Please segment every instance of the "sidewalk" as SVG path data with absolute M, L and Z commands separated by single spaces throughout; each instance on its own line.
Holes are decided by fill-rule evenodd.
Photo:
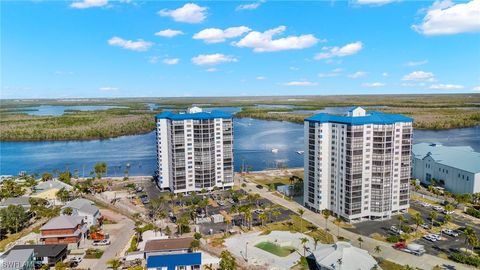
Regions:
M 382 250 L 378 255 L 390 261 L 403 265 L 407 265 L 424 269 L 431 269 L 437 265 L 445 267 L 448 269 L 476 269 L 473 267 L 461 264 L 460 264 L 431 255 L 425 254 L 419 257 L 396 250 L 391 247 L 391 244 L 376 240 L 365 236 L 361 236 L 364 241 L 362 244 L 362 249 L 368 250 L 371 254 L 376 254 L 373 252 L 376 246 L 380 246 Z M 245 183 L 248 185 L 243 189 L 247 190 L 251 189 L 251 192 L 258 193 L 265 198 L 275 203 L 283 206 L 297 213 L 299 208 L 302 208 L 305 212 L 303 216 L 304 219 L 321 228 L 325 226 L 325 220 L 321 214 L 318 214 L 307 209 L 293 201 L 289 201 L 274 195 L 266 190 L 256 188 L 256 183 Z M 353 245 L 358 246 L 358 241 L 356 240 L 360 235 L 354 233 L 344 229 L 340 228 L 339 232 L 342 237 L 350 240 Z M 329 220 L 328 223 L 328 228 L 334 228 L 338 227 Z

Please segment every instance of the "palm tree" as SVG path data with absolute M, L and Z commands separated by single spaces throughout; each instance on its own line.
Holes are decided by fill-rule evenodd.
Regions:
M 275 210 L 272 210 L 271 214 L 274 220 L 276 221 L 276 218 L 281 215 L 281 212 L 277 209 L 273 209 Z
M 378 245 L 374 248 L 374 252 L 378 254 L 382 251 L 381 247 Z
M 478 241 L 478 239 L 475 231 L 470 227 L 466 227 L 464 231 L 465 237 L 465 244 L 468 249 L 469 244 L 470 245 L 474 246 Z
M 416 226 L 415 231 L 417 231 L 418 227 L 423 224 L 424 224 L 424 221 L 420 213 L 416 212 L 418 213 L 415 213 L 412 217 L 413 222 L 417 225 Z
M 360 249 L 362 246 L 362 244 L 364 241 L 362 237 L 358 237 L 358 239 L 357 239 L 359 243 Z
M 300 232 L 303 232 L 303 215 L 305 211 L 304 210 L 300 208 L 299 210 L 298 208 L 298 212 L 300 216 Z
M 431 219 L 431 223 L 432 227 L 433 227 L 435 220 L 438 215 L 439 214 L 435 211 L 431 211 L 429 214 L 429 218 Z
M 303 254 L 304 258 L 306 254 L 306 249 L 307 249 L 306 245 L 309 241 L 309 239 L 305 237 L 304 237 L 300 239 L 301 243 L 303 245 L 304 255 Z
M 322 213 L 325 219 L 325 229 L 328 230 L 328 218 L 329 218 L 331 214 L 330 210 L 326 209 L 325 209 L 321 211 L 323 212 Z
M 316 249 L 318 244 L 321 240 L 320 237 L 316 236 L 313 237 L 314 243 L 314 247 L 316 251 Z
M 115 269 L 119 269 L 122 264 L 122 263 L 119 259 L 113 258 L 109 260 L 108 259 L 107 264 L 108 264 L 110 268 Z
M 73 214 L 73 209 L 71 207 L 67 207 L 65 208 L 64 208 L 62 212 L 64 216 L 65 215 L 70 216 Z
M 261 221 L 262 222 L 262 226 L 266 225 L 265 224 L 265 222 L 268 218 L 268 217 L 267 213 L 264 212 L 260 214 L 259 213 L 258 217 Z
M 404 216 L 403 215 L 399 215 L 397 218 L 399 222 L 399 226 L 398 227 L 400 231 L 402 227 L 402 225 L 406 220 Z
M 339 236 L 339 232 L 341 223 L 342 221 L 341 217 L 337 217 L 335 220 L 335 221 L 337 224 L 337 237 Z

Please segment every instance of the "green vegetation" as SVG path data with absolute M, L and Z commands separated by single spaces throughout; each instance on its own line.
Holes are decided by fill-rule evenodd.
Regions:
M 324 230 L 319 228 L 307 221 L 302 219 L 297 215 L 291 215 L 289 220 L 281 222 L 277 222 L 266 225 L 263 233 L 267 234 L 272 231 L 283 231 L 298 232 L 302 232 L 314 238 L 318 238 L 320 243 L 329 244 L 334 243 L 333 236 L 329 233 Z
M 221 259 L 219 265 L 221 270 L 233 270 L 237 269 L 237 263 L 235 258 L 229 251 L 225 250 L 223 252 L 222 250 L 220 257 Z
M 480 257 L 476 256 L 472 256 L 464 255 L 460 253 L 452 253 L 448 258 L 456 262 L 462 263 L 474 266 L 478 268 L 480 267 Z
M 244 107 L 242 111 L 237 114 L 238 117 L 250 117 L 259 119 L 287 121 L 298 123 L 303 123 L 303 118 L 312 114 L 292 114 L 292 110 L 314 110 L 326 107 L 351 106 L 388 106 L 374 109 L 392 113 L 400 113 L 413 117 L 415 128 L 434 129 L 444 129 L 474 126 L 480 124 L 480 94 L 446 94 L 442 95 L 373 95 L 351 96 L 289 96 L 261 97 L 173 98 L 142 98 L 66 100 L 3 100 L 0 109 L 0 140 L 5 141 L 46 140 L 77 140 L 100 139 L 128 135 L 145 133 L 155 129 L 154 116 L 160 110 L 151 110 L 147 107 L 147 103 L 162 104 L 162 108 L 183 109 L 194 104 L 204 104 L 203 107 L 221 107 L 225 106 Z M 25 107 L 40 105 L 76 106 L 87 105 L 106 105 L 121 106 L 127 108 L 114 108 L 102 111 L 67 111 L 65 115 L 59 116 L 33 116 L 25 114 Z M 262 108 L 252 107 L 258 104 L 273 105 L 291 105 L 297 107 L 289 108 Z
M 377 261 L 380 268 L 384 270 L 404 270 L 406 269 L 405 266 L 400 265 L 391 261 L 381 258 L 376 258 Z
M 29 216 L 22 206 L 18 205 L 10 205 L 6 208 L 0 209 L 0 230 L 13 234 L 13 233 L 17 233 L 26 226 L 28 225 Z
M 273 254 L 280 257 L 285 257 L 289 255 L 295 251 L 295 248 L 288 246 L 281 246 L 277 244 L 267 241 L 262 241 L 254 246 L 258 248 Z
M 474 217 L 479 218 L 480 218 L 480 211 L 474 208 L 470 207 L 471 208 L 466 208 L 468 209 L 464 212 L 467 214 Z
M 84 259 L 97 259 L 101 258 L 104 252 L 104 251 L 97 249 L 90 248 L 86 250 L 85 253 Z

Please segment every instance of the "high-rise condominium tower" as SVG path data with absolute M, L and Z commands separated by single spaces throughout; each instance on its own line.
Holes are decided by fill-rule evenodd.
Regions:
M 342 217 L 351 222 L 369 219 L 388 219 L 393 214 L 405 211 L 409 208 L 409 187 L 411 160 L 412 119 L 401 115 L 376 112 L 366 112 L 363 108 L 357 107 L 344 116 L 321 113 L 305 119 L 304 130 L 305 135 L 304 180 L 304 205 L 312 210 L 319 211 L 329 209 L 337 216 Z
M 231 114 L 218 111 L 204 112 L 199 107 L 192 107 L 187 112 L 177 114 L 170 112 L 164 112 L 156 115 L 157 153 L 158 177 L 158 186 L 162 189 L 168 189 L 175 193 L 186 193 L 194 191 L 211 190 L 215 187 L 223 188 L 233 186 L 233 123 Z

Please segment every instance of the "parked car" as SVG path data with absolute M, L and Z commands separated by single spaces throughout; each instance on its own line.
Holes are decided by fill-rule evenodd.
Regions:
M 79 263 L 83 260 L 82 259 L 81 257 L 72 257 L 70 260 L 70 262 L 74 262 L 78 264 Z
M 431 204 L 430 204 L 426 202 L 421 202 L 421 205 L 424 207 L 431 207 Z
M 99 246 L 110 245 L 110 240 L 106 239 L 103 240 L 95 241 L 93 243 L 94 246 Z
M 444 209 L 442 207 L 438 206 L 432 206 L 432 207 L 435 211 L 442 212 Z
M 430 236 L 434 238 L 438 241 L 442 239 L 441 238 L 440 234 L 430 234 Z
M 142 195 L 141 197 L 140 195 L 140 200 L 141 200 L 143 204 L 147 204 L 151 202 L 150 201 L 147 195 Z
M 255 186 L 259 189 L 263 189 L 263 186 L 259 184 L 258 184 Z
M 458 237 L 459 235 L 459 233 L 453 230 L 449 229 L 443 229 L 442 232 L 443 233 L 450 236 L 454 237 Z
M 432 242 L 436 242 L 437 240 L 436 238 L 431 235 L 427 235 L 423 236 L 424 239 Z
M 403 231 L 395 226 L 391 226 L 390 229 L 391 232 L 395 234 L 400 235 L 404 233 Z
M 450 215 L 454 213 L 454 211 L 448 211 L 444 209 L 442 212 L 442 213 L 446 215 Z

